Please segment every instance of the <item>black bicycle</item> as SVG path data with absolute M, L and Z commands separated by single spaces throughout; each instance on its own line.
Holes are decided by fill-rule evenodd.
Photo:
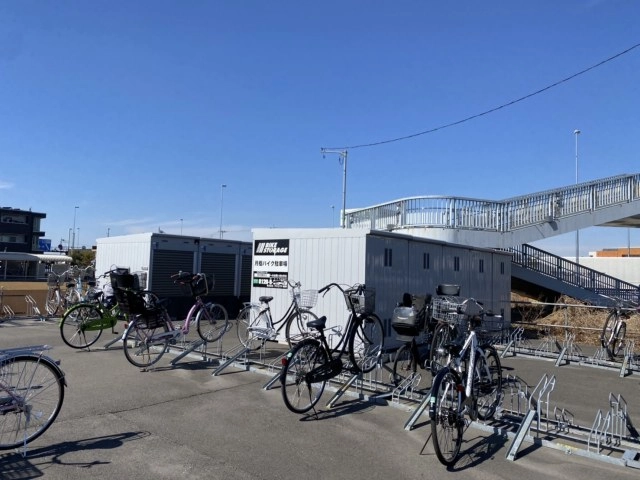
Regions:
M 317 335 L 303 340 L 290 350 L 282 360 L 281 380 L 283 400 L 288 409 L 295 413 L 305 413 L 314 407 L 320 399 L 327 381 L 337 376 L 345 370 L 353 374 L 371 372 L 378 364 L 382 353 L 384 341 L 384 327 L 379 317 L 373 313 L 375 301 L 375 291 L 358 284 L 346 289 L 335 283 L 331 283 L 318 291 L 324 294 L 333 287 L 338 288 L 343 294 L 347 306 L 351 313 L 346 325 L 346 330 L 335 348 L 331 348 L 325 334 L 327 317 L 323 316 L 306 324 L 311 329 L 317 331 Z M 346 353 L 348 362 L 342 362 Z
M 431 384 L 431 376 L 423 378 L 418 371 L 418 367 L 429 372 L 430 359 L 429 355 L 434 325 L 431 315 L 431 295 L 427 295 L 423 298 L 417 297 L 405 292 L 401 304 L 394 309 L 391 324 L 396 333 L 396 338 L 405 342 L 396 352 L 392 370 L 391 379 L 395 387 L 400 387 L 405 391 L 423 390 Z

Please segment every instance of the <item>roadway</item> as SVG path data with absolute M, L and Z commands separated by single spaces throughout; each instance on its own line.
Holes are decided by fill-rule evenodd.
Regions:
M 118 346 L 108 349 L 100 348 L 113 336 L 107 332 L 93 351 L 74 351 L 62 343 L 56 323 L 21 319 L 0 323 L 0 348 L 39 344 L 52 344 L 51 356 L 60 361 L 69 383 L 61 413 L 52 427 L 29 447 L 26 458 L 15 452 L 0 452 L 0 479 L 32 479 L 73 480 L 82 478 L 189 479 L 387 479 L 392 478 L 427 479 L 447 472 L 438 461 L 429 440 L 430 426 L 424 415 L 410 432 L 403 428 L 414 405 L 383 399 L 371 403 L 352 396 L 343 396 L 332 409 L 322 408 L 315 414 L 298 416 L 286 410 L 278 389 L 263 390 L 268 374 L 230 366 L 217 376 L 211 376 L 217 361 L 206 362 L 197 357 L 187 357 L 173 367 L 167 354 L 153 371 L 143 371 L 129 364 Z M 461 458 L 451 470 L 461 479 L 554 479 L 577 478 L 588 480 L 609 478 L 637 480 L 639 471 L 529 443 L 523 445 L 515 462 L 504 458 L 512 441 L 504 436 L 469 427 L 465 434 Z M 534 387 L 544 373 L 557 376 L 557 384 L 552 400 L 573 413 L 578 424 L 590 426 L 599 407 L 606 410 L 609 391 L 622 395 L 629 403 L 629 413 L 640 416 L 639 375 L 620 378 L 617 372 L 570 364 L 557 367 L 550 361 L 515 356 L 503 359 L 505 371 Z M 225 349 L 234 344 L 235 332 L 230 331 Z M 331 392 L 325 392 L 323 400 L 331 398 Z M 271 343 L 272 354 L 278 349 Z

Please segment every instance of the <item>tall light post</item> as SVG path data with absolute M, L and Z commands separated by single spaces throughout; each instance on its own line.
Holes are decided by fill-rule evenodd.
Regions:
M 335 153 L 339 155 L 339 161 L 343 168 L 343 184 L 342 203 L 342 207 L 341 224 L 342 228 L 346 228 L 346 206 L 347 166 L 347 162 L 348 150 L 335 150 L 331 149 L 321 148 L 321 153 L 323 154 L 323 158 L 327 153 Z
M 223 222 L 223 196 L 224 190 L 227 186 L 226 184 L 222 184 L 221 186 L 221 190 L 220 211 L 220 219 L 219 238 L 222 239 L 223 237 L 223 232 L 222 228 Z
M 73 250 L 75 247 L 75 234 L 76 226 L 75 228 L 76 222 L 76 218 L 77 210 L 79 207 L 80 206 L 75 206 L 74 209 L 74 216 L 72 232 L 72 244 L 71 249 Z
M 180 233 L 182 236 L 183 232 L 183 220 L 182 218 L 180 219 L 181 225 Z
M 80 240 L 80 227 L 77 227 L 77 236 L 78 246 L 80 246 L 81 245 Z
M 575 180 L 576 186 L 578 183 L 578 138 L 581 132 L 579 129 L 574 130 L 575 142 Z M 575 241 L 576 245 L 575 262 L 579 264 L 579 229 L 576 229 L 576 237 Z M 576 196 L 578 193 L 576 188 L 576 190 Z

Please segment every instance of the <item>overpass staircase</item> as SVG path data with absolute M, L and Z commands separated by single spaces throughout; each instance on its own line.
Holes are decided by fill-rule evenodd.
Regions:
M 638 300 L 638 287 L 605 274 L 531 246 L 531 242 L 595 226 L 640 227 L 640 174 L 624 174 L 498 201 L 461 197 L 439 196 L 422 196 L 405 198 L 365 208 L 346 210 L 343 227 L 395 231 L 461 245 L 508 250 L 513 253 L 512 271 L 513 285 L 517 288 L 526 289 L 536 285 L 549 293 L 550 298 L 563 294 L 598 305 L 607 305 L 617 301 L 629 302 Z
M 617 304 L 629 305 L 638 304 L 640 289 L 637 285 L 632 284 L 558 256 L 527 244 L 508 249 L 513 254 L 511 267 L 512 283 L 512 290 L 527 294 L 538 294 L 542 292 L 546 299 L 555 301 L 559 295 L 566 295 L 593 305 L 610 306 Z

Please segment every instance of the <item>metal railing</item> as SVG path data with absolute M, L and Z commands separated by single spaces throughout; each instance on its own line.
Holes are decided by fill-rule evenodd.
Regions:
M 640 291 L 640 287 L 598 271 L 584 266 L 527 244 L 523 244 L 519 247 L 510 248 L 509 251 L 513 253 L 512 263 L 561 281 L 593 292 L 603 296 L 603 303 L 613 303 L 617 301 L 638 302 Z
M 640 200 L 640 174 L 615 176 L 570 186 L 497 201 L 461 197 L 427 196 L 411 197 L 369 207 L 347 211 L 345 216 L 346 228 L 397 229 L 419 227 L 431 227 L 480 230 L 496 232 L 506 232 L 597 210 L 633 201 Z

